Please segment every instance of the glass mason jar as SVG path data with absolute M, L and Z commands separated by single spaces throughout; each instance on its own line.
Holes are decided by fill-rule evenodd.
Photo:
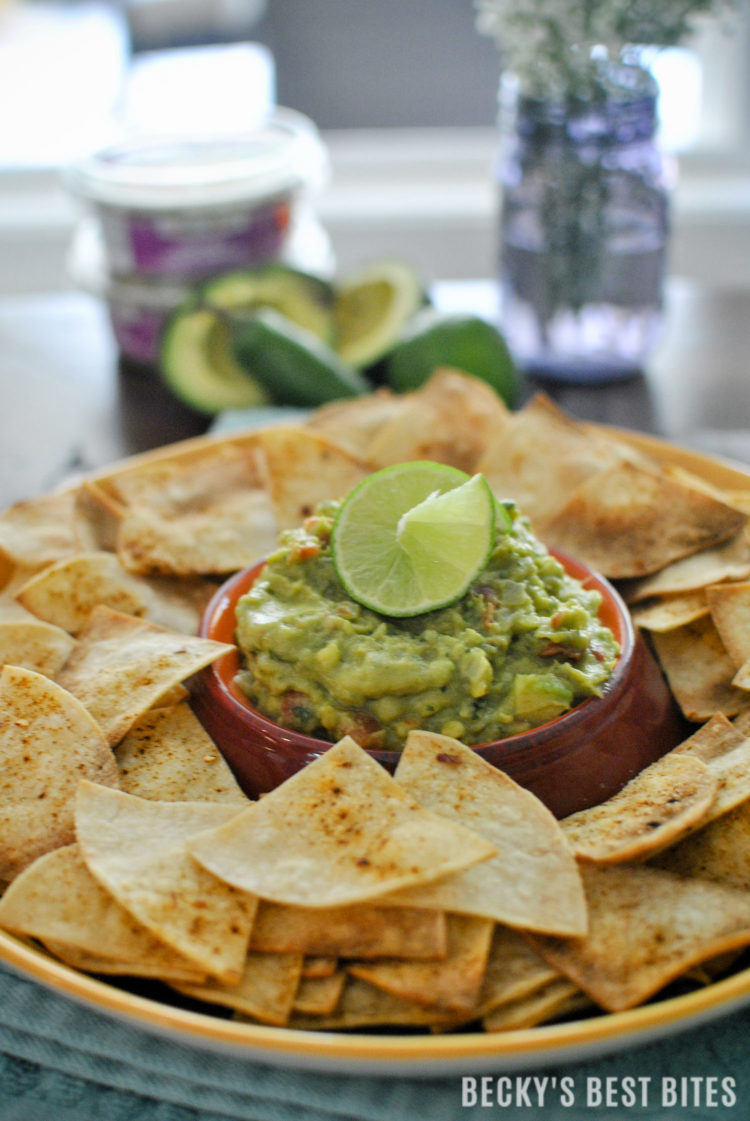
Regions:
M 668 232 L 668 179 L 663 158 L 655 141 L 657 86 L 650 74 L 635 65 L 619 67 L 607 93 L 598 98 L 552 102 L 518 95 L 511 79 L 501 85 L 502 149 L 499 170 L 501 193 L 501 233 L 500 264 L 504 331 L 518 362 L 529 374 L 559 381 L 588 384 L 624 378 L 640 371 L 658 336 L 661 321 Z

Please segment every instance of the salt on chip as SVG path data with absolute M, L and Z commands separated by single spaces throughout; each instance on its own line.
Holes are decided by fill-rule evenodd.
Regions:
M 36 672 L 17 667 L 5 666 L 0 674 L 0 769 L 2 789 L 0 804 L 0 880 L 11 880 L 43 853 L 70 843 L 74 840 L 74 811 L 76 791 L 80 777 L 115 787 L 119 781 L 116 763 L 101 730 L 81 703 L 51 680 Z
M 350 973 L 398 997 L 437 1009 L 441 1013 L 465 1013 L 476 1005 L 488 960 L 494 925 L 491 920 L 463 915 L 449 915 L 448 920 L 448 944 L 445 959 L 421 962 L 413 961 L 349 962 L 346 967 Z
M 75 646 L 75 641 L 65 630 L 36 619 L 25 620 L 0 619 L 0 665 L 10 664 L 33 670 L 48 677 L 55 677 L 67 660 Z
M 462 826 L 440 818 L 418 805 L 391 776 L 348 736 L 224 826 L 193 839 L 189 849 L 211 872 L 237 887 L 272 901 L 314 907 L 327 907 L 370 900 L 402 887 L 424 884 L 493 856 L 494 846 Z
M 230 984 L 211 981 L 201 984 L 177 984 L 173 986 L 184 994 L 194 998 L 228 1007 L 258 1021 L 276 1026 L 284 1026 L 289 1018 L 301 977 L 302 955 L 282 954 L 264 954 L 251 952 L 246 957 L 242 975 L 238 982 Z
M 545 544 L 575 556 L 610 578 L 630 578 L 643 576 L 661 569 L 673 561 L 719 543 L 736 534 L 746 521 L 745 514 L 672 476 L 668 472 L 625 460 L 582 482 L 562 508 L 539 528 Z
M 590 918 L 589 932 L 584 939 L 565 939 L 552 936 L 528 935 L 531 945 L 549 962 L 601 1006 L 610 1011 L 619 1011 L 639 1005 L 692 967 L 725 952 L 750 944 L 750 897 L 747 893 L 703 880 L 684 878 L 647 864 L 599 865 L 586 863 L 582 867 Z
M 79 633 L 78 644 L 57 677 L 57 681 L 79 699 L 101 726 L 111 747 L 119 742 L 142 714 L 156 703 L 164 693 L 233 648 L 227 644 L 172 632 L 141 619 L 121 614 L 103 606 L 93 609 L 86 627 Z
M 602 803 L 571 815 L 560 822 L 563 832 L 578 857 L 601 863 L 613 863 L 644 859 L 683 836 L 704 819 L 720 784 L 709 767 L 699 759 L 686 754 L 671 752 L 640 772 L 617 793 Z
M 476 832 L 495 846 L 496 857 L 421 891 L 400 892 L 401 902 L 490 918 L 511 926 L 570 934 L 582 934 L 586 928 L 586 909 L 578 867 L 557 821 L 539 799 L 486 762 L 471 749 L 449 737 L 422 731 L 409 733 L 394 776 L 404 789 L 429 810 Z
M 251 948 L 259 951 L 343 956 L 360 958 L 401 957 L 408 959 L 431 959 L 444 957 L 447 950 L 447 935 L 445 915 L 439 911 L 401 907 L 385 907 L 366 903 L 328 908 L 291 906 L 261 901 L 256 916 L 251 936 Z
M 196 634 L 202 611 L 216 587 L 207 581 L 147 578 L 139 577 L 125 570 L 115 553 L 100 551 L 79 554 L 62 560 L 36 574 L 16 593 L 17 600 L 36 616 L 75 635 L 83 629 L 92 610 L 100 604 L 122 613 L 146 618 L 159 625 L 188 634 Z
M 264 485 L 272 504 L 277 524 L 280 529 L 295 527 L 311 514 L 318 503 L 325 500 L 342 498 L 369 472 L 365 463 L 345 448 L 306 428 L 289 425 L 282 425 L 258 431 L 258 463 Z
M 257 902 L 216 879 L 191 857 L 185 844 L 192 835 L 228 820 L 238 811 L 235 806 L 212 803 L 154 802 L 82 781 L 79 788 L 76 812 L 76 833 L 83 857 L 92 874 L 143 926 L 205 972 L 225 982 L 236 983 L 241 976 Z
M 140 717 L 117 747 L 116 754 L 121 789 L 136 796 L 163 801 L 192 801 L 227 802 L 242 806 L 249 800 L 242 792 L 224 758 L 187 703 L 183 702 L 172 706 L 152 708 Z
M 711 618 L 707 616 L 687 625 L 665 633 L 654 633 L 653 638 L 654 647 L 673 694 L 684 714 L 690 720 L 698 722 L 707 720 L 716 713 L 722 713 L 729 717 L 735 715 L 748 705 L 750 697 L 733 683 L 736 668 L 724 647 Z
M 39 857 L 16 878 L 0 901 L 0 928 L 36 938 L 69 964 L 102 972 L 200 981 L 204 974 L 189 962 L 156 938 L 107 892 L 91 874 L 82 858 L 77 844 L 70 844 Z

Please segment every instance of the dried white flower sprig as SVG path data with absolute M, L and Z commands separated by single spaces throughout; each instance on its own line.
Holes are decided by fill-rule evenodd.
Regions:
M 516 75 L 523 89 L 531 95 L 549 98 L 589 96 L 602 86 L 603 64 L 636 59 L 639 48 L 647 46 L 670 46 L 682 43 L 693 32 L 695 17 L 728 11 L 744 0 L 475 0 L 478 31 L 495 39 L 500 49 L 503 67 Z

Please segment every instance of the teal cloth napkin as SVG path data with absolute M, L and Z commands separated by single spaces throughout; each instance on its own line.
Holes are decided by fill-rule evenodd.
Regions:
M 670 1038 L 583 1063 L 505 1074 L 498 1088 L 498 1074 L 488 1075 L 483 1102 L 481 1076 L 463 1088 L 461 1074 L 439 1079 L 380 1078 L 326 1074 L 270 1066 L 180 1044 L 96 1012 L 0 967 L 0 1121 L 335 1121 L 476 1121 L 501 1117 L 521 1121 L 598 1121 L 602 1118 L 636 1118 L 663 1121 L 744 1121 L 750 1117 L 750 1011 L 741 1011 Z M 722 1099 L 721 1080 L 730 1078 L 735 1103 Z M 548 1078 L 543 1099 L 532 1080 Z M 709 1103 L 708 1079 L 714 1079 L 715 1102 Z

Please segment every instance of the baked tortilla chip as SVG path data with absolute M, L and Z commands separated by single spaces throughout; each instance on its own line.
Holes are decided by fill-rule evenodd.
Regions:
M 750 797 L 750 740 L 724 717 L 719 714 L 695 734 L 676 748 L 675 752 L 704 761 L 717 783 L 716 794 L 701 820 L 704 825 L 730 811 Z
M 465 1013 L 475 1007 L 487 964 L 494 925 L 492 921 L 471 916 L 451 915 L 448 920 L 448 944 L 445 958 L 435 961 L 417 962 L 413 961 L 349 962 L 346 969 L 353 975 L 400 998 L 435 1008 L 442 1013 Z
M 333 971 L 330 975 L 319 977 L 308 977 L 303 974 L 293 1002 L 293 1009 L 295 1013 L 303 1015 L 331 1015 L 335 1010 L 341 997 L 346 980 L 347 975 L 344 969 Z
M 396 394 L 386 387 L 381 387 L 373 393 L 360 397 L 335 400 L 320 407 L 313 412 L 305 423 L 307 427 L 346 449 L 359 458 L 365 458 L 368 447 L 384 425 L 398 417 L 411 400 L 411 394 Z
M 362 958 L 399 957 L 407 959 L 431 959 L 445 957 L 447 950 L 447 933 L 445 916 L 442 912 L 367 904 L 328 908 L 296 907 L 261 901 L 254 922 L 250 944 L 252 949 L 265 952 L 298 953 Z
M 96 880 L 152 934 L 210 975 L 230 984 L 240 981 L 257 901 L 233 890 L 201 867 L 190 855 L 185 844 L 192 835 L 230 819 L 238 811 L 234 806 L 208 803 L 153 802 L 86 782 L 80 783 L 76 809 L 76 833 L 84 861 Z
M 248 801 L 220 752 L 187 703 L 182 702 L 176 705 L 151 709 L 142 715 L 117 747 L 116 754 L 121 789 L 139 797 L 162 801 L 191 801 L 226 802 L 241 806 L 246 805 Z
M 545 544 L 573 555 L 610 578 L 640 577 L 659 570 L 678 559 L 717 544 L 735 535 L 746 521 L 746 516 L 735 508 L 675 478 L 666 470 L 625 461 L 608 468 L 582 483 L 561 510 L 543 524 L 541 531 Z
M 111 746 L 116 745 L 132 727 L 140 716 L 159 701 L 166 692 L 231 649 L 230 645 L 169 631 L 143 620 L 100 606 L 93 610 L 72 654 L 57 676 L 57 682 L 79 699 L 99 724 Z
M 566 415 L 545 394 L 536 394 L 520 411 L 511 415 L 487 447 L 475 470 L 484 474 L 499 499 L 512 499 L 535 526 L 544 523 L 566 504 L 574 490 L 587 479 L 598 476 L 603 469 L 635 454 L 623 445 L 607 439 Z
M 147 460 L 98 480 L 98 485 L 124 507 L 117 530 L 116 549 L 125 568 L 141 575 L 221 575 L 246 567 L 263 557 L 275 544 L 277 531 L 269 501 L 261 484 L 255 462 L 256 444 L 254 437 L 246 440 L 226 440 L 182 449 L 171 455 Z
M 610 1011 L 618 1011 L 639 1005 L 695 965 L 725 952 L 750 944 L 750 895 L 709 881 L 680 877 L 650 865 L 600 865 L 588 863 L 582 866 L 590 919 L 589 933 L 582 939 L 565 939 L 529 934 L 531 945 L 549 962 L 601 1006 Z
M 303 960 L 300 955 L 282 954 L 262 954 L 250 952 L 246 957 L 242 975 L 238 983 L 224 984 L 217 981 L 209 981 L 203 984 L 174 985 L 178 991 L 193 998 L 228 1007 L 260 1022 L 280 1026 L 285 1026 L 291 1012 L 300 981 Z
M 485 382 L 454 369 L 442 368 L 435 371 L 420 389 L 406 397 L 399 413 L 382 425 L 365 450 L 364 456 L 374 469 L 410 460 L 431 460 L 450 465 L 472 474 L 490 441 L 504 429 L 510 414 L 498 395 Z
M 348 977 L 344 986 L 336 1009 L 329 1015 L 310 1015 L 293 1012 L 288 1022 L 289 1028 L 304 1030 L 327 1030 L 338 1031 L 383 1025 L 394 1026 L 433 1026 L 440 1023 L 440 1014 L 436 1009 L 397 997 L 364 981 L 354 977 Z
M 100 729 L 81 703 L 48 678 L 29 670 L 6 665 L 0 674 L 0 769 L 3 795 L 0 804 L 0 880 L 10 881 L 39 856 L 74 841 L 74 812 L 76 789 L 81 778 L 116 787 L 118 776 L 115 760 Z
M 750 582 L 728 583 L 709 586 L 705 591 L 712 618 L 724 646 L 738 670 L 750 659 Z
M 278 527 L 282 529 L 296 527 L 311 514 L 318 503 L 325 500 L 342 498 L 369 472 L 366 464 L 345 448 L 303 427 L 285 425 L 258 431 L 258 463 L 266 490 L 270 498 Z
M 584 1011 L 591 1007 L 591 1000 L 571 982 L 564 978 L 558 978 L 550 981 L 536 991 L 497 1007 L 483 1018 L 483 1028 L 488 1032 L 527 1029 L 580 1011 Z
M 41 941 L 56 955 L 75 967 L 93 971 L 199 982 L 204 975 L 194 965 L 158 940 L 107 892 L 92 876 L 81 856 L 77 844 L 71 844 L 40 857 L 16 878 L 0 901 L 0 927 L 15 933 L 33 937 Z
M 81 551 L 86 552 L 104 550 L 112 552 L 116 547 L 117 534 L 125 507 L 93 479 L 84 479 L 76 490 L 74 500 L 74 524 Z
M 733 683 L 736 667 L 725 649 L 711 618 L 707 616 L 685 626 L 665 633 L 656 633 L 652 636 L 655 650 L 672 692 L 687 719 L 698 722 L 707 720 L 716 713 L 722 713 L 728 717 L 736 715 L 749 705 L 750 697 Z
M 707 764 L 690 755 L 671 752 L 635 776 L 623 789 L 603 803 L 569 816 L 561 822 L 562 829 L 577 857 L 600 863 L 616 863 L 644 859 L 679 839 L 704 819 L 719 787 L 719 781 Z
M 708 615 L 710 610 L 705 589 L 699 589 L 691 592 L 677 593 L 653 598 L 632 607 L 631 616 L 634 624 L 646 630 L 660 632 L 670 631 Z
M 55 677 L 70 655 L 75 646 L 75 641 L 65 630 L 32 618 L 26 621 L 14 621 L 7 619 L 0 619 L 0 665 L 10 664 L 33 670 L 48 677 Z
M 744 527 L 726 542 L 675 561 L 654 574 L 633 582 L 625 591 L 625 597 L 629 603 L 640 602 L 654 596 L 683 594 L 698 591 L 712 585 L 731 580 L 743 580 L 750 575 L 750 532 L 746 523 Z
M 421 885 L 489 858 L 496 852 L 494 846 L 466 828 L 436 816 L 417 804 L 396 781 L 348 736 L 224 826 L 192 839 L 189 849 L 210 872 L 241 889 L 275 902 L 324 908 L 374 899 L 400 887 Z
M 64 559 L 38 573 L 19 589 L 16 595 L 18 602 L 39 618 L 74 635 L 78 634 L 86 624 L 91 611 L 100 604 L 122 613 L 145 618 L 158 625 L 187 634 L 197 634 L 202 611 L 215 590 L 214 584 L 204 580 L 149 579 L 136 576 L 126 571 L 115 554 L 110 552 L 95 552 Z
M 716 882 L 747 892 L 750 888 L 750 802 L 746 800 L 732 810 L 711 822 L 692 835 L 656 857 L 654 863 L 661 868 L 681 876 Z
M 533 795 L 458 741 L 439 735 L 420 731 L 409 734 L 394 777 L 424 807 L 485 837 L 496 848 L 496 857 L 428 888 L 400 893 L 399 899 L 405 903 L 490 918 L 510 926 L 578 935 L 586 930 L 585 902 L 578 868 L 559 825 L 548 809 Z
M 75 497 L 73 492 L 66 491 L 31 499 L 14 504 L 0 514 L 0 556 L 13 567 L 17 566 L 35 570 L 77 551 L 79 547 L 73 521 Z

